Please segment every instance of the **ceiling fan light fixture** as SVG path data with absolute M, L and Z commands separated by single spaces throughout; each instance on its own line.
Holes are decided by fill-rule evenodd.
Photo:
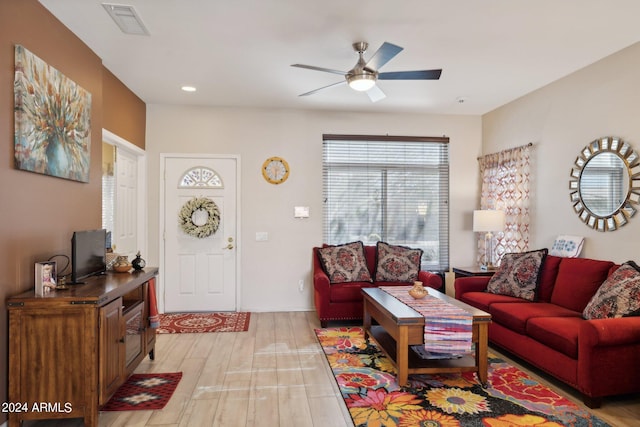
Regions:
M 375 75 L 367 74 L 356 75 L 348 76 L 347 79 L 349 86 L 353 89 L 357 91 L 367 91 L 371 89 L 376 83 L 376 79 Z
M 358 54 L 359 58 L 357 62 L 353 68 L 346 72 L 338 70 L 302 64 L 291 64 L 295 67 L 341 75 L 344 76 L 344 80 L 304 93 L 298 96 L 307 96 L 328 88 L 347 83 L 351 89 L 356 91 L 365 92 L 373 103 L 385 98 L 385 94 L 376 84 L 377 80 L 439 80 L 442 69 L 407 71 L 385 72 L 380 73 L 379 69 L 387 63 L 403 50 L 402 47 L 386 42 L 384 42 L 368 61 L 364 59 L 364 54 L 368 46 L 367 42 L 357 42 L 352 45 L 354 49 Z

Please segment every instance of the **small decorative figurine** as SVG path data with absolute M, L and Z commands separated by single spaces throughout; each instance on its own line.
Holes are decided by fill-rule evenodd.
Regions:
M 140 251 L 138 251 L 135 258 L 132 262 L 133 269 L 137 271 L 139 271 L 143 269 L 146 265 L 146 261 L 143 259 L 141 257 Z
M 415 281 L 413 287 L 407 292 L 415 299 L 420 299 L 424 297 L 428 294 L 428 291 L 423 287 L 423 283 L 419 281 Z

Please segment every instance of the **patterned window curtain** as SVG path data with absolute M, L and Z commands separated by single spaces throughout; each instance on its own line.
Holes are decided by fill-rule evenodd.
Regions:
M 498 266 L 504 254 L 527 251 L 529 247 L 530 198 L 531 144 L 483 156 L 478 159 L 482 183 L 481 192 L 480 209 L 489 209 L 504 210 L 506 218 L 506 223 L 504 231 L 494 233 L 494 263 Z M 476 260 L 480 263 L 485 252 L 485 240 L 483 235 L 479 235 L 477 243 L 478 251 Z

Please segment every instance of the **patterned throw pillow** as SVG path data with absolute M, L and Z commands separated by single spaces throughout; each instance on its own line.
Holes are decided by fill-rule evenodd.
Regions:
M 536 300 L 538 283 L 541 276 L 540 272 L 547 254 L 549 250 L 545 249 L 521 253 L 509 253 L 504 255 L 498 270 L 490 280 L 487 287 L 487 292 L 491 293 L 511 296 L 521 298 L 530 301 Z
M 361 281 L 362 282 L 372 282 L 371 275 L 367 267 L 366 262 L 363 243 L 359 241 L 340 245 L 332 246 L 328 246 L 318 249 L 318 254 L 321 264 L 331 283 L 340 283 Z
M 422 249 L 414 249 L 402 246 L 393 246 L 383 242 L 377 242 L 377 249 L 375 281 L 402 282 L 412 282 L 417 280 L 421 265 Z
M 622 265 L 606 279 L 592 298 L 583 311 L 583 317 L 586 319 L 593 319 L 614 318 L 636 316 L 640 316 L 640 268 L 632 261 L 628 261 Z

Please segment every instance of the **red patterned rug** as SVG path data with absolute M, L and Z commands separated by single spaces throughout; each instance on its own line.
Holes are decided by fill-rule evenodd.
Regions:
M 219 332 L 238 332 L 247 331 L 249 326 L 250 316 L 250 312 L 209 312 L 205 313 L 179 313 L 159 314 L 160 324 L 156 333 L 196 333 Z
M 429 375 L 411 375 L 407 386 L 401 387 L 396 383 L 395 369 L 388 358 L 372 343 L 366 343 L 362 327 L 317 329 L 316 334 L 323 349 L 355 427 L 392 426 L 402 427 L 423 426 L 456 427 L 477 427 L 481 426 L 502 427 L 607 427 L 606 423 L 512 365 L 492 354 L 489 355 L 489 387 L 483 388 L 477 381 L 474 373 Z
M 155 410 L 162 409 L 168 402 L 176 388 L 182 376 L 182 372 L 175 373 L 153 374 L 133 374 L 127 380 L 116 392 L 108 402 L 101 409 L 101 411 L 120 411 L 143 410 Z

